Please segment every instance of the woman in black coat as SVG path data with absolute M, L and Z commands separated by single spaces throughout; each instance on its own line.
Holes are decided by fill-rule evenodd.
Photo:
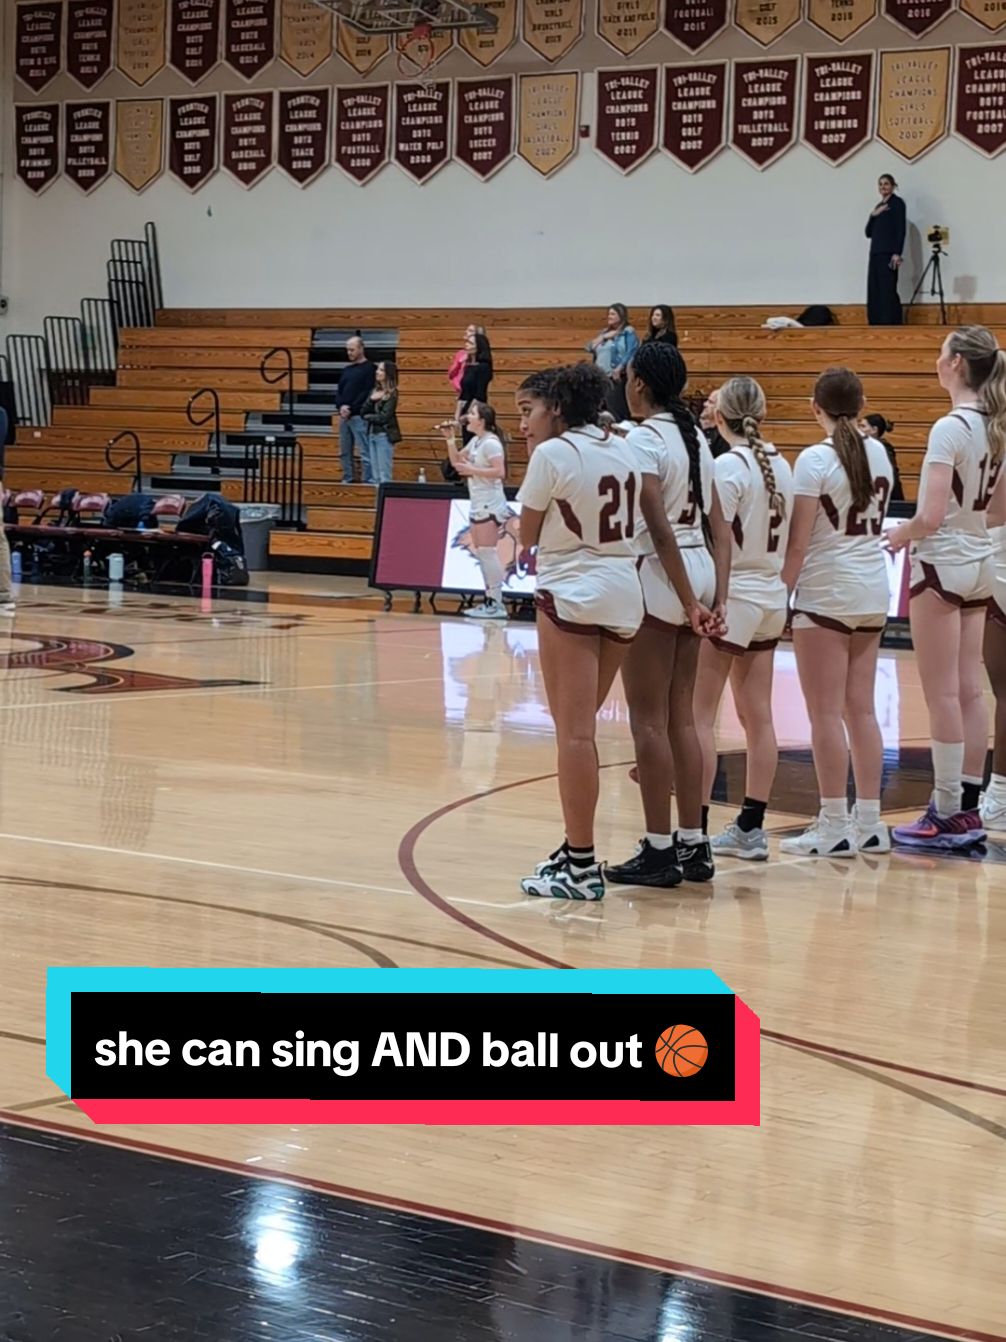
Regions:
M 867 307 L 869 325 L 902 325 L 903 315 L 898 289 L 898 274 L 902 263 L 906 232 L 906 213 L 904 201 L 896 195 L 897 183 L 889 173 L 879 178 L 880 201 L 868 218 L 865 233 L 870 242 Z
M 493 378 L 493 361 L 490 343 L 485 334 L 476 330 L 471 337 L 467 337 L 465 343 L 468 359 L 463 369 L 455 416 L 456 423 L 462 427 L 463 440 L 466 445 L 472 436 L 466 425 L 465 417 L 473 401 L 486 402 L 488 398 L 488 388 Z

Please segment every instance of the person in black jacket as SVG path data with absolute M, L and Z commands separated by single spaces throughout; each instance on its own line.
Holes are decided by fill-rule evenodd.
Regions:
M 893 483 L 889 501 L 904 501 L 905 497 L 894 446 L 888 441 L 886 435 L 892 432 L 895 426 L 880 414 L 872 413 L 864 416 L 860 427 L 865 437 L 873 437 L 885 447 L 893 472 Z
M 902 325 L 903 313 L 898 290 L 898 274 L 902 263 L 906 232 L 906 211 L 904 201 L 896 195 L 897 183 L 889 173 L 880 177 L 878 185 L 881 199 L 868 218 L 865 233 L 870 242 L 867 307 L 869 325 Z
M 657 304 L 652 308 L 647 333 L 644 338 L 644 343 L 651 341 L 671 344 L 677 347 L 678 341 L 673 310 L 668 304 Z
M 362 479 L 364 484 L 376 484 L 376 479 L 370 457 L 369 432 L 363 414 L 375 385 L 376 367 L 367 357 L 364 341 L 358 336 L 353 336 L 346 342 L 347 362 L 340 375 L 336 398 L 339 409 L 338 425 L 344 484 L 354 484 L 354 442 L 360 453 Z
M 466 414 L 473 402 L 486 403 L 489 384 L 493 378 L 493 365 L 491 347 L 486 335 L 477 331 L 470 337 L 466 338 L 465 345 L 468 355 L 468 361 L 464 366 L 456 410 L 455 422 L 462 426 L 462 437 L 465 445 L 473 436 L 467 427 Z

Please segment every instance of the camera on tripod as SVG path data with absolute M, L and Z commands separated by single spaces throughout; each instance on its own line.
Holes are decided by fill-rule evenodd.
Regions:
M 949 244 L 950 236 L 950 230 L 946 226 L 935 225 L 931 227 L 926 239 L 929 244 L 935 248 L 941 248 Z

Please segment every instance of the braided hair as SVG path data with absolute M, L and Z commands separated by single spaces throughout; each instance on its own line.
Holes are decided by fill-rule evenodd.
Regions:
M 670 344 L 650 341 L 641 345 L 634 353 L 628 373 L 643 383 L 656 410 L 670 414 L 679 431 L 688 453 L 690 489 L 701 515 L 705 515 L 706 509 L 702 486 L 701 455 L 701 444 L 695 419 L 682 398 L 688 377 L 686 364 L 679 350 Z
M 745 438 L 761 472 L 771 509 L 785 518 L 785 499 L 778 489 L 775 474 L 765 443 L 761 437 L 761 424 L 768 410 L 763 390 L 755 380 L 747 376 L 736 376 L 727 381 L 718 393 L 717 410 L 732 434 Z

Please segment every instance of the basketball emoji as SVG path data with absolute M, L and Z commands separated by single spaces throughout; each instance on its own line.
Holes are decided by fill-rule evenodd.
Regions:
M 698 1029 L 684 1024 L 680 1024 L 664 1029 L 656 1044 L 656 1059 L 663 1071 L 671 1076 L 688 1077 L 700 1071 L 707 1061 L 708 1047 L 706 1039 Z

